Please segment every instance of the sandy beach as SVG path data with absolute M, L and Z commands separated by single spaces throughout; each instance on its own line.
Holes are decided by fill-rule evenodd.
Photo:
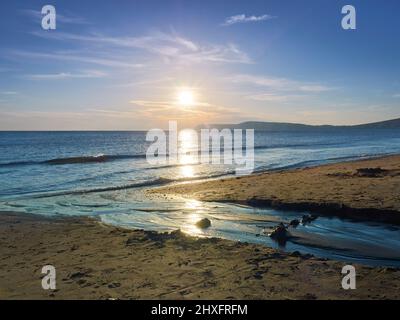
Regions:
M 371 220 L 376 220 L 400 224 L 400 155 L 337 163 L 307 168 L 262 173 L 248 176 L 214 180 L 204 182 L 181 184 L 150 190 L 149 193 L 153 194 L 174 195 L 178 194 L 185 197 L 206 201 L 227 202 L 249 204 L 255 206 L 264 206 L 282 209 L 307 210 L 315 211 L 321 214 L 332 214 L 341 216 Z
M 357 273 L 357 290 L 343 290 L 341 284 L 343 262 L 333 261 L 298 253 L 286 253 L 260 245 L 243 243 L 213 238 L 197 238 L 188 236 L 178 231 L 163 234 L 149 231 L 125 229 L 104 224 L 94 218 L 72 217 L 48 218 L 41 216 L 2 211 L 0 215 L 0 299 L 400 299 L 400 270 L 394 268 L 374 267 L 355 265 Z M 366 218 L 398 221 L 400 176 L 400 155 L 384 158 L 326 165 L 318 167 L 260 174 L 252 176 L 170 186 L 149 191 L 149 196 L 182 195 L 203 200 L 240 202 L 265 205 L 316 208 L 342 215 L 361 215 Z M 57 272 L 57 289 L 48 291 L 41 288 L 41 267 L 52 264 Z
M 295 253 L 287 254 L 260 245 L 246 244 L 217 239 L 203 239 L 188 237 L 179 232 L 168 234 L 123 229 L 105 225 L 93 219 L 81 218 L 50 219 L 36 216 L 2 212 L 0 216 L 1 242 L 0 299 L 400 299 L 400 270 L 389 268 L 371 268 L 357 265 L 357 290 L 345 290 L 341 288 L 341 270 L 344 264 Z M 57 271 L 57 289 L 48 291 L 41 289 L 41 267 L 51 263 Z

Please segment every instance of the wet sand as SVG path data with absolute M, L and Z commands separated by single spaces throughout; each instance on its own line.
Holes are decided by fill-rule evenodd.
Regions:
M 0 298 L 7 299 L 231 299 L 400 299 L 400 270 L 389 268 L 371 268 L 357 265 L 357 290 L 345 290 L 341 288 L 341 270 L 344 263 L 320 259 L 306 255 L 281 253 L 261 245 L 245 244 L 219 239 L 205 239 L 189 237 L 179 232 L 168 234 L 124 229 L 106 225 L 90 218 L 47 218 L 32 215 L 2 212 L 0 216 Z M 41 268 L 48 264 L 55 266 L 57 274 L 57 289 L 48 291 L 41 289 Z
M 25 214 L 2 212 L 0 216 L 0 298 L 5 299 L 386 299 L 400 299 L 400 270 L 391 268 L 374 268 L 356 265 L 357 277 L 357 290 L 344 290 L 341 286 L 341 272 L 344 262 L 331 261 L 297 253 L 284 253 L 261 245 L 240 243 L 221 239 L 210 239 L 189 237 L 178 231 L 168 234 L 137 230 L 129 230 L 107 225 L 91 218 L 48 218 Z M 400 207 L 400 155 L 377 159 L 342 163 L 302 169 L 260 174 L 251 176 L 169 186 L 147 191 L 154 197 L 182 196 L 209 201 L 225 201 L 301 209 L 308 208 L 331 214 L 398 222 Z M 55 265 L 57 272 L 57 290 L 47 291 L 41 288 L 41 268 L 48 264 Z
M 315 211 L 321 214 L 331 214 L 346 217 L 383 221 L 391 223 L 400 224 L 400 155 L 373 159 L 345 162 L 314 167 L 263 173 L 249 176 L 231 178 L 194 183 L 179 184 L 150 190 L 148 194 L 174 195 L 178 194 L 185 197 L 206 201 L 229 202 L 271 207 L 280 209 L 303 210 Z

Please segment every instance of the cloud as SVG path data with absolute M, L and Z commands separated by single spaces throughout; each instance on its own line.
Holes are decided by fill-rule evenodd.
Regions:
M 234 75 L 225 79 L 233 83 L 238 83 L 242 84 L 245 83 L 256 86 L 266 87 L 272 90 L 277 91 L 295 91 L 309 93 L 318 93 L 328 91 L 336 89 L 331 87 L 315 83 L 305 83 L 294 80 L 283 78 L 279 78 L 264 76 L 258 76 L 243 74 L 239 74 L 238 75 Z
M 0 92 L 0 94 L 5 95 L 15 95 L 19 94 L 15 91 L 2 91 L 4 92 Z
M 125 83 L 115 84 L 111 85 L 110 87 L 118 88 L 131 87 L 150 87 L 154 88 L 156 86 L 155 85 L 163 83 L 168 83 L 176 79 L 173 77 L 161 77 L 163 78 L 149 79 Z
M 259 86 L 262 86 L 276 88 L 283 88 L 289 86 L 291 82 L 288 80 L 284 78 L 277 78 L 261 76 L 256 76 L 244 74 L 238 74 L 227 78 L 230 82 L 237 83 L 247 83 Z
M 392 97 L 395 98 L 400 98 L 400 93 L 396 94 L 393 94 Z
M 303 85 L 298 88 L 302 91 L 309 92 L 317 92 L 315 93 L 321 92 L 333 90 L 333 88 L 322 85 L 314 84 L 311 84 L 307 85 Z
M 256 94 L 247 96 L 246 98 L 251 100 L 269 102 L 280 102 L 282 103 L 300 99 L 304 98 L 304 96 L 298 95 L 280 95 L 272 93 L 263 93 L 259 94 Z
M 133 63 L 122 61 L 122 59 L 118 60 L 114 58 L 103 57 L 89 56 L 84 56 L 84 54 L 59 52 L 53 52 L 49 53 L 24 51 L 11 51 L 12 56 L 18 56 L 30 58 L 43 59 L 49 59 L 65 61 L 72 61 L 88 63 L 93 64 L 110 67 L 129 68 L 140 68 L 145 65 L 138 63 Z
M 192 104 L 190 108 L 181 108 L 176 104 L 179 104 L 175 101 L 164 101 L 142 100 L 133 100 L 129 102 L 138 106 L 147 107 L 161 108 L 168 109 L 181 109 L 185 112 L 190 112 L 188 113 L 196 112 L 194 113 L 200 112 L 200 113 L 205 111 L 208 110 L 203 108 L 211 108 L 216 107 L 206 102 L 196 102 Z M 202 109 L 195 109 L 199 107 L 202 107 Z
M 203 122 L 214 121 L 226 121 L 230 119 L 239 119 L 244 116 L 249 117 L 249 112 L 243 113 L 239 108 L 226 107 L 210 104 L 206 102 L 199 102 L 188 108 L 183 108 L 179 106 L 173 101 L 134 100 L 133 100 L 129 102 L 140 108 L 135 110 L 136 114 L 148 118 L 154 119 L 165 122 L 172 119 L 181 121 L 185 123 L 195 124 L 199 124 Z
M 57 11 L 57 7 L 56 9 L 56 17 L 57 23 L 74 24 L 82 25 L 85 24 L 89 24 L 89 22 L 85 19 L 81 17 L 71 14 L 61 14 Z M 37 10 L 29 9 L 19 11 L 23 14 L 31 18 L 32 20 L 37 21 L 41 21 L 41 20 L 44 15 L 42 15 L 41 11 Z
M 50 118 L 54 116 L 69 117 L 80 117 L 86 114 L 82 112 L 57 112 L 37 111 L 26 111 L 22 112 L 6 111 L 2 111 L 1 110 L 0 115 L 5 116 L 10 116 L 24 118 L 30 118 L 38 116 L 43 117 Z
M 25 75 L 24 77 L 31 80 L 54 80 L 73 79 L 94 78 L 101 78 L 106 76 L 107 74 L 103 72 L 94 70 L 90 71 L 88 71 L 81 73 L 75 73 L 65 72 L 50 74 L 35 74 Z
M 226 26 L 228 26 L 239 23 L 258 22 L 272 19 L 277 17 L 266 14 L 259 16 L 247 16 L 244 14 L 237 14 L 239 15 L 234 15 L 229 17 L 225 19 L 225 22 L 221 25 Z
M 81 35 L 76 34 L 59 32 L 55 33 L 50 33 L 42 31 L 34 31 L 33 35 L 50 39 L 66 41 L 81 42 L 86 45 L 91 43 L 109 48 L 113 47 L 122 48 L 130 48 L 143 50 L 151 54 L 158 55 L 166 62 L 171 62 L 176 63 L 180 62 L 193 63 L 211 62 L 238 63 L 251 63 L 251 59 L 234 44 L 230 43 L 224 45 L 214 44 L 201 45 L 189 39 L 173 33 L 154 32 L 147 36 L 130 37 L 106 36 L 97 34 Z

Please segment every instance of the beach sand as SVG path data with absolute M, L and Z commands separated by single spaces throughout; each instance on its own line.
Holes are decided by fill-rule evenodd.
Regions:
M 219 239 L 200 239 L 186 236 L 179 232 L 168 234 L 123 229 L 103 224 L 96 220 L 85 218 L 46 218 L 31 215 L 2 212 L 0 216 L 1 249 L 0 254 L 0 299 L 231 299 L 400 299 L 400 270 L 389 268 L 371 268 L 357 265 L 357 290 L 343 290 L 341 284 L 343 263 L 321 259 L 305 255 L 281 253 L 261 245 L 245 244 Z M 56 268 L 56 290 L 43 290 L 41 286 L 41 268 L 49 263 Z
M 0 299 L 7 299 L 349 299 L 400 299 L 400 270 L 391 268 L 369 267 L 356 265 L 357 290 L 343 290 L 341 284 L 344 262 L 332 261 L 297 253 L 285 253 L 260 245 L 240 243 L 226 240 L 189 237 L 178 231 L 168 234 L 137 230 L 129 230 L 107 225 L 93 219 L 79 217 L 73 218 L 47 218 L 33 215 L 3 212 L 0 217 Z M 400 204 L 399 194 L 400 186 L 400 155 L 378 159 L 344 163 L 243 177 L 163 187 L 148 192 L 150 196 L 182 195 L 203 200 L 240 202 L 260 205 L 308 207 L 336 214 L 363 216 L 365 218 L 397 221 Z M 54 265 L 57 273 L 57 289 L 48 291 L 41 289 L 41 268 L 47 264 Z M 379 167 L 383 170 L 360 170 L 356 169 Z
M 150 190 L 148 194 L 177 195 L 205 201 L 217 201 L 249 204 L 255 206 L 264 206 L 282 209 L 309 210 L 329 214 L 371 220 L 377 220 L 399 224 L 400 220 L 400 156 L 397 155 L 366 160 L 352 161 L 307 168 L 269 172 L 247 176 L 168 186 Z

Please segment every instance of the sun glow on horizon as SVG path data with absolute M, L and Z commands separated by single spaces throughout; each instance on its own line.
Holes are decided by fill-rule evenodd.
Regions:
M 183 88 L 178 91 L 177 100 L 178 104 L 182 106 L 193 106 L 195 103 L 195 96 L 193 90 L 192 90 L 189 88 Z

